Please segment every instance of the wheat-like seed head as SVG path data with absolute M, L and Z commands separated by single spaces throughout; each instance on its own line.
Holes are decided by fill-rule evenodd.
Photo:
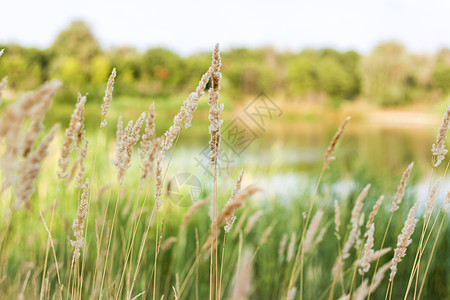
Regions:
M 448 150 L 445 149 L 445 141 L 447 136 L 448 128 L 449 130 L 450 112 L 450 105 L 449 105 L 443 116 L 441 124 L 438 130 L 438 133 L 436 138 L 436 142 L 432 145 L 432 150 L 431 148 L 432 153 L 435 157 L 435 162 L 434 166 L 436 167 L 439 166 L 444 159 L 446 154 L 447 154 Z
M 293 300 L 295 299 L 296 289 L 294 286 L 293 288 L 291 288 L 288 292 L 288 296 L 287 294 L 286 300 Z
M 70 161 L 69 156 L 73 149 L 72 144 L 79 134 L 83 127 L 83 119 L 84 107 L 86 100 L 85 96 L 81 97 L 79 93 L 78 97 L 74 112 L 72 113 L 70 121 L 69 126 L 66 130 L 59 160 L 58 161 L 58 166 L 61 168 L 58 172 L 58 177 L 62 179 L 68 177 L 67 171 Z
M 403 228 L 401 233 L 398 237 L 397 247 L 394 251 L 394 256 L 392 260 L 391 271 L 389 282 L 393 280 L 396 274 L 397 270 L 397 265 L 406 254 L 407 247 L 412 241 L 410 238 L 414 231 L 416 224 L 418 220 L 415 217 L 415 212 L 417 204 L 413 204 L 415 205 L 410 209 L 407 220 L 406 220 Z
M 325 154 L 323 169 L 324 170 L 328 169 L 329 167 L 330 162 L 336 158 L 330 155 L 334 152 L 336 144 L 342 135 L 347 124 L 351 118 L 352 117 L 348 116 L 341 125 L 336 133 L 332 139 L 328 148 Z
M 101 107 L 102 109 L 102 120 L 100 125 L 100 129 L 101 128 L 105 127 L 107 123 L 106 118 L 110 105 L 110 103 L 112 99 L 112 94 L 114 87 L 114 82 L 116 75 L 116 68 L 113 68 L 112 72 L 108 80 L 103 101 L 104 102 Z
M 258 245 L 260 246 L 266 243 L 268 238 L 272 232 L 272 231 L 274 227 L 272 224 L 265 229 L 261 235 Z
M 230 294 L 228 299 L 233 300 L 244 300 L 248 299 L 252 288 L 252 254 L 250 250 L 245 250 L 241 258 L 238 263 L 234 277 L 232 282 L 232 286 Z
M 424 218 L 426 219 L 432 212 L 433 208 L 437 195 L 440 184 L 441 186 L 442 180 L 440 177 L 439 180 L 438 178 L 432 187 L 431 186 L 427 200 L 425 204 L 425 209 Z
M 219 230 L 214 230 L 219 226 L 225 222 L 226 222 L 225 228 L 225 232 L 229 232 L 230 229 L 236 217 L 233 214 L 235 210 L 243 205 L 244 200 L 248 198 L 257 192 L 261 191 L 261 189 L 255 186 L 249 186 L 239 192 L 240 193 L 236 192 L 235 198 L 228 201 L 226 205 L 217 218 L 216 221 L 211 224 L 210 232 L 207 241 L 202 249 L 207 249 L 215 239 L 219 233 Z M 244 172 L 241 172 L 242 177 Z M 241 181 L 243 179 L 240 177 Z M 240 184 L 240 182 L 236 184 Z
M 374 247 L 374 229 L 375 231 L 374 223 L 370 223 L 370 227 L 367 231 L 364 236 L 367 237 L 366 242 L 364 246 L 364 252 L 363 256 L 361 260 L 359 272 L 362 275 L 368 272 L 370 268 L 370 260 L 371 258 L 374 254 L 373 245 Z
M 287 242 L 288 235 L 287 234 L 283 234 L 282 238 L 279 245 L 278 254 L 279 262 L 282 263 L 284 259 L 285 255 L 285 251 Z
M 249 218 L 246 225 L 245 230 L 244 229 L 245 234 L 248 234 L 255 225 L 258 220 L 263 214 L 264 213 L 260 210 L 259 210 L 256 212 L 251 216 Z
M 84 221 L 87 215 L 88 202 L 89 186 L 89 179 L 87 178 L 84 185 L 79 206 L 78 205 L 77 217 L 73 221 L 72 227 L 74 231 L 74 235 L 76 239 L 75 241 L 70 241 L 72 246 L 74 247 L 74 258 L 76 262 L 80 256 L 80 251 L 84 243 L 83 232 L 84 225 Z
M 141 149 L 139 149 L 139 154 L 141 158 L 142 161 L 145 161 L 145 159 L 149 153 L 151 149 L 151 139 L 153 138 L 155 131 L 155 119 L 156 115 L 155 111 L 154 102 L 150 105 L 148 112 L 148 116 L 146 119 L 146 126 L 144 134 L 142 135 L 142 139 L 140 143 L 141 147 Z
M 15 200 L 13 204 L 13 208 L 17 209 L 24 205 L 29 209 L 29 203 L 31 195 L 35 192 L 34 183 L 38 175 L 41 168 L 42 162 L 48 154 L 48 148 L 56 133 L 59 129 L 59 125 L 57 123 L 50 131 L 42 140 L 40 144 L 36 150 L 32 153 L 21 163 L 21 167 L 19 172 L 19 176 L 17 181 L 17 185 L 15 191 Z
M 217 44 L 213 53 L 212 70 L 212 86 L 209 92 L 209 96 L 208 103 L 210 107 L 209 114 L 209 120 L 211 123 L 209 127 L 210 136 L 211 136 L 210 142 L 211 158 L 211 164 L 216 166 L 219 153 L 219 148 L 221 137 L 220 130 L 222 122 L 224 121 L 220 119 L 220 115 L 224 108 L 223 103 L 219 106 L 218 102 L 219 100 L 219 95 L 221 75 L 220 73 L 221 61 L 219 49 L 219 45 Z
M 314 216 L 306 232 L 306 234 L 303 243 L 303 247 L 302 249 L 303 253 L 307 253 L 311 248 L 313 244 L 314 238 L 318 230 L 320 223 L 321 220 L 323 216 L 323 211 L 319 210 Z
M 397 191 L 393 199 L 391 212 L 395 212 L 399 208 L 399 204 L 401 203 L 404 193 L 407 179 L 409 178 L 411 172 L 414 165 L 414 162 L 412 162 L 403 173 L 399 186 L 398 185 Z
M 337 199 L 336 201 L 335 199 L 334 203 L 335 207 L 335 229 L 336 233 L 338 236 L 339 237 L 340 220 L 340 210 Z
M 190 208 L 183 219 L 181 223 L 180 230 L 180 232 L 184 230 L 194 214 L 202 207 L 207 204 L 210 200 L 210 197 L 207 197 L 203 199 L 203 200 L 195 202 Z
M 18 157 L 23 154 L 23 145 L 22 134 L 21 134 L 23 122 L 28 118 L 34 119 L 34 115 L 38 115 L 41 112 L 40 103 L 49 101 L 54 94 L 61 85 L 60 81 L 51 81 L 42 85 L 37 89 L 27 93 L 19 99 L 20 100 L 10 105 L 6 108 L 0 121 L 0 138 L 5 137 L 7 141 L 5 150 L 1 161 L 1 166 L 4 174 L 8 174 L 4 180 L 3 185 L 3 190 L 10 186 L 14 185 L 17 178 L 14 174 L 16 173 L 21 165 L 21 162 Z M 30 136 L 26 131 L 25 136 L 25 140 Z M 36 127 L 40 130 L 41 128 L 40 123 Z M 26 154 L 26 157 L 29 153 L 29 149 Z M 34 133 L 34 129 L 29 130 Z
M 363 190 L 358 196 L 356 200 L 352 211 L 351 222 L 352 225 L 357 226 L 357 223 L 363 206 L 363 202 L 366 197 L 371 186 L 371 184 L 367 184 L 365 188 Z
M 444 205 L 445 213 L 447 214 L 449 212 L 450 208 L 450 192 L 448 192 L 444 201 Z
M 83 179 L 85 172 L 85 164 L 84 162 L 87 156 L 87 152 L 89 143 L 89 139 L 85 139 L 85 142 L 83 146 L 80 145 L 77 152 L 78 157 L 77 158 L 78 172 L 76 176 L 77 186 L 77 187 L 81 188 L 83 184 Z
M 384 199 L 384 195 L 381 195 L 374 206 L 370 214 L 366 225 L 366 229 L 369 229 L 374 220 L 375 217 Z
M 244 169 L 242 169 L 240 175 L 237 180 L 234 187 L 230 198 L 226 204 L 224 209 L 225 213 L 225 216 L 224 214 L 226 224 L 225 228 L 225 232 L 229 232 L 236 218 L 234 215 L 234 211 L 233 206 L 237 208 L 237 203 L 235 204 L 233 203 L 237 200 L 237 196 L 240 190 L 243 177 L 244 173 Z
M 177 241 L 177 238 L 175 237 L 169 237 L 168 239 L 163 242 L 165 243 L 162 243 L 161 248 L 164 251 L 168 250 L 171 246 L 173 244 Z
M 188 98 L 184 101 L 183 105 L 180 109 L 179 113 L 175 116 L 173 124 L 164 134 L 164 139 L 161 143 L 159 155 L 156 160 L 155 176 L 156 180 L 155 197 L 155 204 L 158 210 L 162 203 L 160 199 L 162 192 L 163 183 L 162 172 L 162 160 L 164 159 L 166 151 L 171 148 L 176 137 L 181 129 L 182 124 L 184 120 L 185 128 L 190 127 L 193 114 L 197 108 L 199 99 L 204 95 L 204 91 L 211 75 L 212 71 L 212 67 L 211 66 L 207 72 L 201 78 L 195 92 L 191 93 Z
M 146 114 L 144 111 L 137 120 L 133 127 L 132 124 L 134 123 L 130 120 L 129 122 L 123 134 L 122 133 L 120 144 L 115 146 L 118 150 L 116 154 L 116 159 L 114 163 L 116 166 L 118 172 L 117 175 L 120 183 L 123 182 L 126 171 L 130 168 L 131 164 L 132 150 L 134 145 L 136 144 L 140 137 L 139 133 L 143 123 L 145 119 Z
M 294 231 L 291 235 L 291 236 L 287 252 L 287 262 L 290 262 L 292 259 L 294 255 L 296 240 L 296 234 Z

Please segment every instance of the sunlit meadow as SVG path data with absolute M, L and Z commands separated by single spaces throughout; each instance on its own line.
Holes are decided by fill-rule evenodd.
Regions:
M 379 121 L 378 127 L 367 126 L 365 110 L 346 107 L 332 113 L 305 107 L 304 111 L 264 93 L 237 105 L 221 95 L 221 58 L 218 46 L 213 50 L 211 66 L 205 65 L 197 86 L 192 82 L 192 92 L 183 99 L 152 99 L 114 98 L 114 85 L 121 77 L 121 68 L 111 70 L 109 78 L 104 78 L 105 95 L 101 106 L 89 104 L 92 96 L 81 93 L 72 95 L 71 111 L 60 124 L 45 116 L 52 108 L 52 99 L 61 87 L 61 81 L 49 81 L 3 108 L 0 124 L 2 181 L 0 216 L 0 299 L 378 299 L 443 299 L 449 297 L 448 216 L 450 196 L 447 176 L 448 161 L 445 142 L 450 118 L 450 108 L 445 110 L 441 125 L 426 121 L 407 131 L 398 126 L 402 115 Z M 0 61 L 8 60 L 7 50 Z M 8 83 L 4 79 L 0 94 Z M 143 102 L 146 110 L 137 109 Z

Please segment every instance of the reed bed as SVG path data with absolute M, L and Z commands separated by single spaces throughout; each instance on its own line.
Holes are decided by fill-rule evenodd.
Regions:
M 189 95 L 174 118 L 173 124 L 159 136 L 157 102 L 149 103 L 149 109 L 124 125 L 122 115 L 116 122 L 108 119 L 108 111 L 114 107 L 114 82 L 120 79 L 120 69 L 113 69 L 108 80 L 102 105 L 97 114 L 100 126 L 94 133 L 84 127 L 85 107 L 90 95 L 74 94 L 74 110 L 63 133 L 58 123 L 49 129 L 42 124 L 60 82 L 48 82 L 4 108 L 0 125 L 2 181 L 0 235 L 0 299 L 331 299 L 431 299 L 435 297 L 450 297 L 448 265 L 446 254 L 450 193 L 444 183 L 447 168 L 442 177 L 438 176 L 446 162 L 445 142 L 449 125 L 450 107 L 445 113 L 434 144 L 430 148 L 430 185 L 427 199 L 416 199 L 409 193 L 414 187 L 408 185 L 415 171 L 413 161 L 398 178 L 399 186 L 381 193 L 371 182 L 361 182 L 348 198 L 339 200 L 326 194 L 327 176 L 333 169 L 332 161 L 339 158 L 339 143 L 345 143 L 345 129 L 351 125 L 350 117 L 345 118 L 324 153 L 323 166 L 311 192 L 302 197 L 293 195 L 290 207 L 261 199 L 268 196 L 265 188 L 244 175 L 244 169 L 231 170 L 231 179 L 219 173 L 222 117 L 225 103 L 220 103 L 221 59 L 218 44 L 212 54 L 212 63 L 201 78 L 194 92 Z M 169 175 L 181 170 L 172 161 L 181 134 L 188 135 L 199 101 L 207 101 L 209 108 L 209 166 L 213 174 L 198 200 L 188 208 L 175 205 L 170 198 Z M 447 271 L 440 275 L 432 270 L 435 263 L 447 263 Z M 443 280 L 444 287 L 437 291 L 430 280 Z M 103 128 L 116 127 L 116 136 L 113 140 Z M 0 83 L 0 99 L 7 82 L 5 77 Z M 209 84 L 208 100 L 202 99 Z M 424 202 L 424 211 L 417 208 Z M 6 51 L 1 60 L 8 59 Z

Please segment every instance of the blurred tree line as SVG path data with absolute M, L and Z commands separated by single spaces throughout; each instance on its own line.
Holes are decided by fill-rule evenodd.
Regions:
M 430 101 L 441 98 L 450 92 L 450 49 L 445 49 L 434 55 L 421 55 L 409 53 L 402 45 L 394 42 L 382 43 L 366 56 L 362 56 L 354 51 L 341 52 L 331 49 L 307 49 L 298 53 L 284 52 L 280 53 L 270 48 L 254 49 L 233 49 L 223 52 L 223 92 L 235 99 L 254 96 L 263 90 L 273 95 L 289 98 L 327 99 L 335 101 L 352 100 L 358 97 L 363 97 L 382 105 L 399 105 L 419 101 Z M 101 101 L 107 79 L 113 67 L 117 67 L 118 73 L 115 93 L 131 96 L 142 96 L 163 97 L 191 91 L 200 77 L 210 64 L 210 53 L 200 53 L 186 57 L 182 57 L 166 49 L 160 48 L 150 49 L 142 53 L 132 48 L 125 47 L 103 50 L 89 28 L 84 22 L 76 21 L 58 35 L 52 46 L 47 49 L 26 48 L 16 45 L 0 45 L 0 49 L 7 48 L 0 65 L 0 78 L 9 75 L 9 90 L 20 91 L 31 89 L 46 80 L 58 78 L 64 82 L 63 92 L 58 94 L 59 99 L 72 103 L 75 93 L 80 89 Z

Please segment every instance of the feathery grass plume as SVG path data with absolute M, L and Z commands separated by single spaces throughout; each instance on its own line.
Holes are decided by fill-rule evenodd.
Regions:
M 351 220 L 350 220 L 352 224 L 356 224 L 357 223 L 363 206 L 363 202 L 366 197 L 371 186 L 371 184 L 367 184 L 366 186 L 360 194 L 358 195 L 357 200 L 356 200 L 352 211 Z
M 248 234 L 255 225 L 258 220 L 263 214 L 264 213 L 260 210 L 259 210 L 256 212 L 251 216 L 249 218 L 246 225 L 245 230 L 244 229 L 245 234 Z
M 364 300 L 369 295 L 370 291 L 372 291 L 378 287 L 384 277 L 384 274 L 389 267 L 390 267 L 390 263 L 387 263 L 380 268 L 374 276 L 373 282 L 371 286 L 368 285 L 368 279 L 363 280 L 363 281 L 360 286 L 356 289 L 352 296 L 352 300 Z M 350 300 L 350 295 L 344 295 L 339 298 L 339 300 Z
M 190 208 L 187 212 L 183 219 L 180 227 L 180 231 L 182 231 L 184 230 L 194 214 L 202 207 L 207 204 L 210 200 L 210 198 L 209 196 L 200 201 L 195 202 Z
M 226 225 L 225 228 L 225 232 L 229 232 L 236 218 L 234 215 L 234 210 L 239 207 L 242 206 L 242 202 L 240 203 L 236 203 L 238 192 L 239 194 L 244 173 L 244 169 L 242 169 L 240 175 L 237 180 L 234 187 L 230 198 L 226 204 L 224 210 L 226 216 L 227 216 L 225 220 Z
M 320 223 L 321 220 L 323 216 L 323 211 L 319 210 L 314 216 L 306 232 L 305 239 L 304 237 L 303 247 L 302 249 L 303 253 L 307 253 L 311 248 L 313 244 L 314 238 L 318 230 Z
M 343 256 L 341 255 L 339 255 L 336 259 L 331 271 L 331 272 L 333 276 L 334 277 L 338 276 L 340 269 L 341 271 L 344 265 Z
M 363 225 L 365 217 L 365 212 L 361 213 L 358 224 L 358 227 L 356 236 L 355 249 L 358 250 L 362 244 L 361 232 L 361 228 Z
M 252 253 L 247 248 L 243 254 L 241 259 L 239 260 L 237 265 L 236 272 L 233 279 L 232 284 L 231 292 L 228 299 L 233 300 L 245 300 L 249 298 L 252 288 Z
M 223 102 L 219 107 L 218 100 L 219 102 L 219 95 L 221 75 L 220 73 L 221 61 L 219 49 L 219 44 L 216 44 L 213 54 L 212 69 L 213 67 L 211 78 L 212 86 L 209 92 L 209 96 L 208 103 L 210 107 L 209 114 L 209 120 L 211 123 L 209 127 L 209 130 L 211 138 L 209 143 L 211 152 L 211 164 L 213 165 L 217 164 L 217 161 L 219 153 L 220 141 L 221 137 L 220 132 L 221 125 L 224 121 L 220 119 L 220 115 L 224 108 Z
M 114 82 L 116 75 L 116 68 L 113 68 L 112 72 L 108 80 L 103 101 L 104 102 L 101 106 L 102 110 L 102 120 L 100 125 L 100 129 L 101 128 L 105 127 L 107 123 L 106 118 L 112 97 L 112 93 L 114 88 Z
M 323 169 L 324 170 L 328 169 L 329 167 L 330 162 L 336 158 L 334 157 L 329 156 L 334 152 L 336 144 L 342 135 L 347 124 L 351 118 L 352 117 L 348 116 L 341 125 L 336 133 L 332 139 L 328 148 L 325 154 Z
M 367 237 L 366 242 L 364 246 L 364 253 L 360 263 L 360 267 L 359 272 L 362 275 L 368 272 L 370 268 L 370 260 L 371 258 L 374 254 L 373 245 L 374 247 L 374 229 L 375 231 L 374 223 L 371 223 L 370 227 L 367 231 L 364 236 Z
M 349 257 L 350 255 L 350 251 L 356 239 L 357 231 L 357 227 L 355 227 L 353 226 L 350 232 L 346 242 L 344 245 L 343 251 L 342 254 L 342 258 L 345 259 Z
M 397 247 L 394 251 L 394 256 L 392 260 L 392 264 L 390 268 L 391 270 L 389 281 L 393 280 L 396 274 L 397 270 L 397 265 L 406 254 L 407 247 L 412 241 L 410 238 L 414 231 L 416 224 L 418 220 L 415 217 L 415 212 L 417 203 L 410 209 L 407 220 L 405 221 L 404 226 L 401 233 L 398 237 Z
M 384 277 L 384 274 L 390 266 L 390 263 L 386 263 L 388 264 L 383 265 L 376 273 L 374 276 L 374 280 L 372 285 L 370 288 L 368 284 L 368 279 L 365 279 L 362 283 L 356 290 L 353 294 L 352 300 L 365 300 L 368 295 L 370 291 L 376 289 L 379 285 Z
M 235 200 L 229 199 L 233 201 L 228 201 L 226 205 L 221 212 L 214 223 L 211 224 L 210 232 L 207 241 L 202 249 L 208 248 L 220 232 L 217 230 L 213 230 L 228 220 L 233 220 L 233 214 L 235 210 L 243 205 L 243 201 L 251 196 L 257 192 L 261 191 L 260 188 L 252 185 L 245 188 L 242 191 L 238 192 L 234 199 Z M 225 225 L 225 232 L 227 232 L 231 229 L 232 223 L 231 224 L 227 222 Z M 243 175 L 243 172 L 240 173 Z
M 448 192 L 446 197 L 444 201 L 445 208 L 444 208 L 445 210 L 446 215 L 449 212 L 450 208 L 450 192 Z
M 377 259 L 390 252 L 391 251 L 391 247 L 387 247 L 389 248 L 385 248 L 380 250 L 375 251 L 369 261 L 370 262 L 371 262 Z
M 260 246 L 266 243 L 268 238 L 270 235 L 274 227 L 275 226 L 271 225 L 267 227 L 262 234 L 258 244 Z
M 89 179 L 87 178 L 84 185 L 83 190 L 78 208 L 77 214 L 77 218 L 74 219 L 72 227 L 74 231 L 74 235 L 76 239 L 75 241 L 70 241 L 72 247 L 74 247 L 74 253 L 73 253 L 75 261 L 79 260 L 80 254 L 80 250 L 84 244 L 83 231 L 84 225 L 84 221 L 87 215 L 88 202 L 89 186 Z
M 50 107 L 51 103 L 51 97 L 47 97 L 42 99 L 40 103 L 37 104 L 34 112 L 31 116 L 32 119 L 29 128 L 26 130 L 21 147 L 21 153 L 23 157 L 27 157 L 31 150 L 31 148 L 43 127 L 42 122 L 46 113 Z
M 287 234 L 283 234 L 282 238 L 280 242 L 278 252 L 279 258 L 279 262 L 282 263 L 284 259 L 288 235 Z
M 130 165 L 132 154 L 132 147 L 136 144 L 140 137 L 139 133 L 142 125 L 144 121 L 146 114 L 144 111 L 137 120 L 134 126 L 132 128 L 132 121 L 129 122 L 122 136 L 120 143 L 121 144 L 115 147 L 120 147 L 116 154 L 116 158 L 115 162 L 114 162 L 118 172 L 117 175 L 120 183 L 123 182 L 126 170 L 132 165 Z
M 374 276 L 374 280 L 371 289 L 372 290 L 376 289 L 380 284 L 382 281 L 384 277 L 385 272 L 391 267 L 391 262 L 388 262 L 379 268 L 379 269 Z
M 374 220 L 375 217 L 384 199 L 384 195 L 381 195 L 373 207 L 373 208 L 370 214 L 366 225 L 366 229 L 369 229 Z
M 204 91 L 212 73 L 212 67 L 210 67 L 200 80 L 195 92 L 191 93 L 184 102 L 178 113 L 174 118 L 173 125 L 164 133 L 164 139 L 161 143 L 159 155 L 156 160 L 155 176 L 156 180 L 155 197 L 155 201 L 156 209 L 159 209 L 162 203 L 160 199 L 162 192 L 163 183 L 162 172 L 162 161 L 165 156 L 165 152 L 171 148 L 175 139 L 179 132 L 184 121 L 185 128 L 190 128 L 193 115 L 198 105 L 198 100 L 204 95 Z
M 440 178 L 436 180 L 434 184 L 431 188 L 426 202 L 425 205 L 425 209 L 424 218 L 426 219 L 432 212 L 433 208 L 436 198 L 439 187 L 442 182 L 442 179 Z
M 151 175 L 153 161 L 150 156 L 151 152 L 155 147 L 152 147 L 152 139 L 154 135 L 155 131 L 155 119 L 156 115 L 155 111 L 154 102 L 150 106 L 148 112 L 148 118 L 146 118 L 146 126 L 145 131 L 142 137 L 141 144 L 140 142 L 141 147 L 138 151 L 141 159 L 141 182 L 140 187 L 143 188 L 143 183 L 150 173 Z
M 120 142 L 122 141 L 122 137 L 124 133 L 123 122 L 122 117 L 123 116 L 119 115 L 117 124 L 116 135 L 116 153 L 119 152 L 119 149 L 121 146 Z
M 431 148 L 432 153 L 435 157 L 435 161 L 436 160 L 434 165 L 435 167 L 439 166 L 444 159 L 446 154 L 447 154 L 448 150 L 445 149 L 445 141 L 447 136 L 448 128 L 449 130 L 450 112 L 450 105 L 449 105 L 443 116 L 441 124 L 438 130 L 438 133 L 436 138 L 436 142 L 432 145 L 432 150 Z
M 164 251 L 168 250 L 172 244 L 174 244 L 177 240 L 177 238 L 175 237 L 171 237 L 169 238 L 162 243 L 161 248 Z
M 8 81 L 8 77 L 6 76 L 1 80 L 0 85 L 0 105 L 2 102 L 2 94 L 5 89 L 6 89 Z
M 407 180 L 410 175 L 411 172 L 415 162 L 411 162 L 410 164 L 404 172 L 401 179 L 400 183 L 397 189 L 397 191 L 393 199 L 391 212 L 395 212 L 398 209 L 403 197 Z
M 296 287 L 291 288 L 288 292 L 288 294 L 286 300 L 294 300 L 295 298 L 296 291 Z
M 154 102 L 150 105 L 148 112 L 148 116 L 146 119 L 146 126 L 144 134 L 142 135 L 142 139 L 140 143 L 141 147 L 138 152 L 142 160 L 143 160 L 148 156 L 149 152 L 151 149 L 151 139 L 153 138 L 155 131 L 155 119 L 156 115 L 155 111 Z
M 391 247 L 390 247 L 379 250 L 375 251 L 374 250 L 373 254 L 368 257 L 364 258 L 364 259 L 367 259 L 367 262 L 370 263 L 380 258 L 391 251 Z M 358 267 L 359 266 L 363 263 L 363 259 L 363 258 L 359 258 L 361 259 L 355 260 L 354 265 Z
M 161 137 L 157 137 L 159 138 L 154 139 L 151 145 L 151 149 L 148 155 L 143 163 L 143 167 L 141 175 L 141 181 L 140 188 L 143 188 L 144 183 L 147 178 L 148 178 L 150 174 L 153 174 L 155 165 L 155 161 L 156 157 L 157 154 L 160 149 L 163 138 Z M 145 167 L 144 165 L 145 162 Z
M 287 262 L 290 262 L 292 259 L 294 255 L 295 246 L 296 242 L 296 234 L 294 231 L 291 235 L 291 236 L 287 252 Z
M 347 239 L 346 243 L 344 244 L 344 248 L 342 254 L 342 258 L 345 259 L 349 257 L 350 255 L 350 250 L 355 241 L 359 235 L 358 232 L 358 227 L 359 229 L 358 223 L 364 200 L 367 195 L 369 190 L 372 184 L 368 184 L 363 190 L 357 198 L 354 205 L 352 212 L 351 218 L 351 222 L 352 228 Z
M 340 209 L 337 200 L 334 201 L 335 209 L 335 228 L 336 234 L 338 238 L 339 240 L 340 238 L 339 234 L 340 222 Z
M 48 154 L 48 148 L 56 133 L 59 129 L 59 125 L 57 123 L 50 131 L 42 140 L 36 151 L 27 157 L 22 163 L 19 173 L 16 187 L 15 192 L 15 200 L 13 204 L 13 209 L 18 209 L 24 204 L 28 209 L 29 207 L 30 196 L 35 192 L 34 183 L 38 175 L 41 168 L 42 162 Z
M 314 241 L 313 246 L 315 246 L 319 244 L 323 239 L 324 236 L 327 229 L 327 225 L 326 227 L 322 228 L 318 235 L 317 235 L 315 240 Z
M 246 220 L 247 222 L 247 215 L 249 214 L 250 210 L 248 207 L 247 209 L 245 209 L 241 215 L 241 216 L 235 227 L 234 232 L 232 236 L 233 240 L 234 239 L 241 233 L 241 230 L 245 222 Z
M 65 131 L 64 139 L 59 160 L 58 161 L 58 166 L 61 168 L 58 172 L 58 177 L 62 179 L 68 176 L 67 172 L 68 166 L 70 162 L 69 156 L 73 150 L 72 144 L 75 140 L 84 126 L 83 123 L 84 106 L 86 101 L 86 97 L 78 94 L 78 99 L 74 111 L 71 116 L 70 122 L 68 127 Z
M 123 125 L 121 117 L 119 117 L 119 120 L 117 128 L 116 137 L 116 153 L 114 161 L 113 159 L 113 163 L 118 169 L 120 166 L 121 160 L 122 158 L 125 154 L 127 145 L 128 137 L 129 137 L 133 127 L 133 122 L 131 119 L 128 123 L 124 130 Z
M 25 119 L 32 116 L 38 108 L 40 102 L 45 101 L 53 96 L 56 91 L 61 85 L 61 81 L 52 81 L 44 84 L 35 90 L 27 93 L 19 99 L 20 100 L 8 106 L 5 110 L 3 116 L 0 121 L 0 139 L 4 137 L 7 141 L 6 148 L 1 161 L 1 166 L 4 174 L 9 174 L 3 183 L 3 189 L 13 185 L 17 178 L 13 175 L 21 165 L 18 159 L 21 151 L 21 135 L 22 125 Z
M 5 49 L 4 48 L 0 50 L 0 58 L 4 53 Z
M 17 134 L 20 130 L 20 126 L 23 120 L 27 117 L 31 116 L 35 111 L 36 105 L 42 101 L 42 100 L 53 96 L 54 94 L 61 85 L 61 81 L 52 81 L 45 83 L 35 90 L 25 94 L 20 100 L 12 104 L 7 107 L 0 122 L 0 138 L 7 136 L 11 136 L 15 139 L 17 139 L 18 134 Z
M 85 166 L 84 162 L 86 158 L 88 149 L 89 141 L 90 140 L 86 139 L 85 140 L 84 146 L 80 146 L 77 152 L 77 158 L 78 172 L 76 176 L 77 186 L 77 187 L 81 188 L 83 183 L 83 179 L 85 172 Z

